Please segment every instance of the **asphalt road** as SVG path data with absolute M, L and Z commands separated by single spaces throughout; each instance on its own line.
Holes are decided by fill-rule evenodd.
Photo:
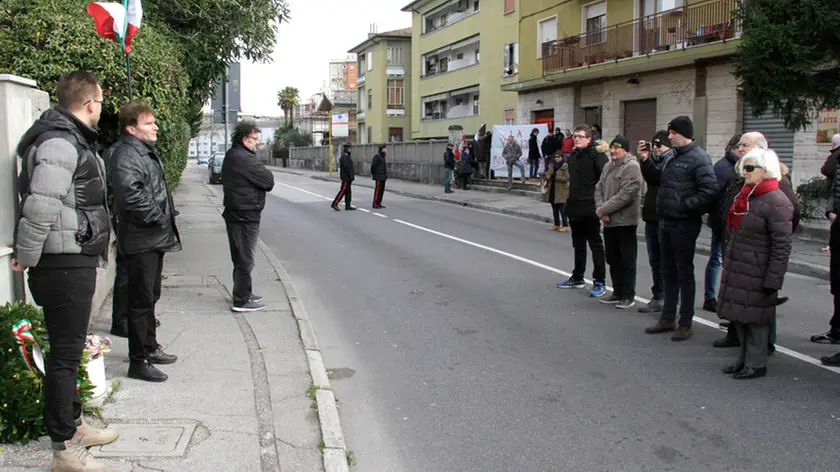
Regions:
M 574 266 L 570 235 L 547 231 L 541 223 L 385 193 L 385 211 L 335 213 L 328 207 L 338 185 L 276 172 L 277 185 L 263 215 L 261 237 L 284 262 L 312 318 L 326 364 L 332 370 L 348 446 L 362 471 L 654 471 L 677 470 L 834 471 L 840 460 L 840 372 L 811 365 L 806 360 L 840 351 L 840 347 L 814 345 L 806 340 L 812 333 L 826 329 L 831 302 L 826 282 L 789 274 L 783 293 L 793 299 L 780 309 L 778 345 L 790 350 L 772 355 L 767 378 L 737 382 L 719 371 L 734 358 L 735 352 L 710 347 L 722 332 L 695 322 L 694 339 L 674 344 L 667 335 L 647 336 L 643 329 L 656 318 L 599 304 L 583 290 L 562 291 L 553 287 Z M 639 249 L 638 296 L 649 297 L 650 276 L 643 244 Z M 371 189 L 355 188 L 355 205 L 370 209 Z M 705 257 L 697 257 L 698 305 L 702 302 L 702 279 Z M 697 310 L 699 316 L 716 323 L 715 315 Z

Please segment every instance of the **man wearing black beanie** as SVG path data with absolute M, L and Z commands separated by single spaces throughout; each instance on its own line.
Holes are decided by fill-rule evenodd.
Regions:
M 660 320 L 653 326 L 646 328 L 646 333 L 653 334 L 676 331 L 671 338 L 672 341 L 684 341 L 691 337 L 696 285 L 694 273 L 694 260 L 696 241 L 702 226 L 701 218 L 717 195 L 718 185 L 711 159 L 694 141 L 693 123 L 688 116 L 678 116 L 668 124 L 669 139 L 676 153 L 664 161 L 659 172 L 660 188 L 657 197 L 657 212 L 660 218 L 660 235 L 664 292 L 664 302 Z M 679 327 L 675 324 L 678 303 L 681 301 Z

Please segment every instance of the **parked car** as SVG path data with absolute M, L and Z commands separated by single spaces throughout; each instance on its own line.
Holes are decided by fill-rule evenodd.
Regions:
M 203 156 L 198 156 L 197 161 L 198 164 L 200 165 L 204 165 L 208 163 L 211 157 L 212 156 L 206 155 L 201 155 Z
M 209 178 L 209 184 L 216 184 L 221 183 L 222 175 L 222 166 L 224 158 L 224 155 L 220 154 L 215 154 L 208 160 Z

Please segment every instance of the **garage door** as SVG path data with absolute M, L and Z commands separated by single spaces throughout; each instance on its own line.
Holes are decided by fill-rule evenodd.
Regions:
M 627 101 L 624 105 L 624 135 L 630 142 L 632 150 L 635 151 L 636 145 L 640 140 L 650 141 L 656 132 L 656 99 L 649 100 Z
M 792 169 L 793 165 L 794 139 L 794 133 L 786 129 L 782 119 L 767 113 L 755 118 L 746 103 L 743 108 L 743 128 L 742 132 L 747 132 L 756 131 L 762 133 L 768 140 L 769 147 L 777 153 L 781 161 Z

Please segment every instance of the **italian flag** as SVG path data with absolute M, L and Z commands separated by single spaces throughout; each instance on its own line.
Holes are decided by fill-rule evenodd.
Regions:
M 122 46 L 126 54 L 131 53 L 131 41 L 141 26 L 142 10 L 141 0 L 123 0 L 122 3 L 108 2 L 92 2 L 87 5 L 87 12 L 94 18 L 97 32 L 102 36 L 113 40 Z

